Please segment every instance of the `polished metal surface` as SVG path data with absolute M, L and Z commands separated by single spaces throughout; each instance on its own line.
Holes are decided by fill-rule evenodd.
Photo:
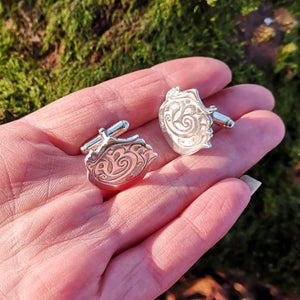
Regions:
M 126 132 L 129 127 L 129 123 L 125 120 L 123 120 L 118 122 L 109 128 L 108 128 L 106 132 L 108 136 L 117 137 L 121 135 L 122 133 Z M 87 154 L 91 149 L 95 150 L 103 140 L 101 135 L 98 135 L 93 139 L 82 146 L 81 149 L 82 153 Z
M 210 141 L 213 135 L 213 131 L 211 127 L 214 121 L 218 124 L 231 129 L 234 125 L 234 121 L 228 117 L 216 111 L 217 109 L 215 106 L 205 107 L 196 89 L 192 89 L 184 91 L 177 87 L 170 90 L 166 95 L 166 99 L 161 106 L 159 112 L 159 124 L 166 139 L 175 152 L 184 155 L 189 155 L 195 153 L 201 149 L 211 147 L 211 143 Z
M 232 119 L 227 116 L 224 115 L 216 111 L 215 110 L 212 114 L 213 121 L 220 125 L 221 125 L 227 128 L 231 128 L 233 127 L 235 123 Z
M 124 139 L 120 139 L 115 137 L 128 130 L 129 125 L 128 121 L 120 121 L 108 129 L 107 131 L 103 128 L 99 130 L 99 136 L 95 138 L 81 147 L 82 153 L 88 153 L 85 159 L 85 164 L 88 171 L 88 177 L 91 183 L 102 189 L 115 190 L 125 189 L 144 177 L 151 162 L 157 157 L 150 145 L 146 144 L 144 140 L 137 135 Z

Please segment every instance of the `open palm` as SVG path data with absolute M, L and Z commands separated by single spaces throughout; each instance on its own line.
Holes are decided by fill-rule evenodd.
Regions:
M 217 242 L 230 228 L 246 206 L 250 198 L 249 188 L 237 178 L 279 143 L 284 133 L 283 125 L 279 118 L 269 111 L 273 106 L 273 97 L 266 89 L 255 85 L 242 85 L 223 89 L 231 80 L 230 70 L 224 63 L 208 58 L 187 58 L 164 63 L 151 68 L 123 76 L 67 96 L 20 120 L 0 126 L 0 175 L 0 298 L 13 299 L 153 299 L 170 287 L 200 256 Z M 127 135 L 139 134 L 159 155 L 146 178 L 127 190 L 117 193 L 103 191 L 92 185 L 86 178 L 86 172 L 80 147 L 86 140 L 94 136 L 100 127 L 107 128 L 121 119 L 130 122 L 130 130 Z M 192 156 L 179 156 L 169 147 L 160 130 L 157 118 L 159 108 L 168 90 L 179 85 L 183 90 L 197 87 L 206 107 L 213 104 L 236 121 L 235 128 L 228 130 L 216 127 L 211 149 L 202 150 Z

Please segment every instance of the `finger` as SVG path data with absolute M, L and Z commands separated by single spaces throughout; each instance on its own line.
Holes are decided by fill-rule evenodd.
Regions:
M 215 59 L 198 57 L 175 60 L 160 64 L 154 67 L 129 74 L 74 93 L 63 98 L 24 118 L 47 133 L 52 143 L 69 154 L 78 154 L 80 146 L 88 139 L 97 134 L 99 127 L 107 128 L 120 120 L 127 120 L 131 125 L 131 129 L 141 125 L 157 117 L 158 108 L 163 101 L 166 93 L 169 89 L 178 85 L 184 89 L 191 88 L 198 88 L 202 96 L 206 97 L 220 90 L 231 81 L 231 72 L 225 64 Z
M 284 127 L 281 120 L 271 112 L 265 111 L 255 111 L 245 115 L 236 122 L 236 126 L 230 130 L 221 130 L 214 136 L 214 146 L 210 149 L 201 150 L 197 154 L 189 156 L 181 156 L 172 161 L 159 170 L 154 171 L 139 184 L 117 195 L 110 201 L 106 205 L 111 214 L 111 224 L 115 232 L 122 231 L 122 240 L 116 235 L 117 244 L 115 250 L 119 251 L 139 241 L 164 225 L 171 220 L 204 191 L 217 182 L 225 178 L 240 176 L 280 142 L 284 134 Z
M 228 88 L 223 90 L 212 96 L 205 99 L 205 105 L 207 106 L 215 104 L 221 112 L 226 114 L 236 120 L 246 113 L 258 109 L 272 109 L 274 105 L 274 99 L 271 93 L 266 89 L 260 86 L 254 85 L 240 85 Z M 155 120 L 137 129 L 129 131 L 125 136 L 130 136 L 138 133 L 148 143 L 149 143 L 158 154 L 158 157 L 151 166 L 151 171 L 159 168 L 178 156 L 169 146 L 163 136 L 157 120 Z M 73 174 L 77 174 L 75 178 L 76 182 L 73 181 L 74 186 L 81 186 L 85 188 L 89 187 L 94 188 L 88 181 L 86 178 L 86 172 L 83 161 L 85 156 L 79 156 L 73 158 L 71 164 L 69 159 L 64 159 L 64 164 L 60 165 L 64 173 L 63 177 L 67 178 Z M 103 190 L 103 195 L 106 200 L 109 197 L 114 193 Z M 215 133 L 222 127 L 216 126 L 214 129 Z M 212 143 L 214 143 L 214 139 L 213 137 Z M 84 182 L 86 185 L 82 186 Z
M 220 112 L 230 117 L 234 120 L 239 120 L 243 115 L 255 110 L 272 110 L 274 106 L 274 98 L 271 92 L 262 86 L 249 84 L 243 84 L 221 90 L 221 91 L 204 100 L 205 106 L 216 105 L 219 109 Z M 137 129 L 135 129 L 127 133 L 126 136 L 131 136 L 138 133 L 144 140 L 149 142 L 154 150 L 158 155 L 151 166 L 151 171 L 159 168 L 178 156 L 178 154 L 172 150 L 163 135 L 157 120 L 153 120 L 147 124 Z M 213 125 L 214 133 L 215 134 L 223 128 L 218 125 Z M 214 143 L 214 137 L 210 142 Z
M 272 93 L 267 89 L 262 86 L 253 84 L 241 84 L 232 87 L 226 88 L 215 94 L 209 97 L 204 100 L 206 107 L 213 105 L 217 106 L 218 110 L 219 111 L 235 120 L 237 120 L 242 115 L 255 110 L 273 110 L 275 102 Z
M 210 248 L 221 238 L 226 234 L 247 205 L 250 198 L 250 191 L 246 184 L 237 179 L 228 179 L 217 183 L 200 196 L 177 217 L 173 221 L 138 245 L 124 252 L 112 260 L 107 269 L 103 277 L 101 299 L 120 299 L 124 294 L 129 299 L 154 299 L 170 287 Z M 119 283 L 113 290 L 109 288 L 115 281 Z
M 204 100 L 206 106 L 215 105 L 219 108 L 219 111 L 229 116 L 235 120 L 239 119 L 242 115 L 254 110 L 258 110 L 262 109 L 267 110 L 271 110 L 274 105 L 274 99 L 271 93 L 266 89 L 261 86 L 246 84 L 244 85 L 240 85 L 224 89 L 216 94 Z M 131 130 L 121 137 L 128 137 L 137 134 L 148 143 L 149 143 L 156 153 L 158 153 L 158 156 L 150 166 L 150 170 L 155 170 L 161 167 L 179 155 L 172 150 L 166 141 L 162 133 L 157 118 L 141 127 Z M 73 174 L 78 170 L 78 166 L 83 165 L 84 156 L 79 156 L 74 159 L 78 162 L 76 163 L 66 165 L 66 172 Z M 78 177 L 78 184 L 86 180 L 85 170 L 82 171 L 82 176 Z M 214 126 L 214 134 L 222 128 L 219 126 Z M 104 192 L 105 199 L 114 193 L 108 192 Z M 214 144 L 214 137 L 212 140 L 212 144 Z

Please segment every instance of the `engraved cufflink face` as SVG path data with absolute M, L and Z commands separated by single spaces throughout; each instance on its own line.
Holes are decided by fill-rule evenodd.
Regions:
M 229 128 L 234 127 L 234 122 L 228 117 L 215 111 L 218 109 L 214 106 L 208 108 L 204 106 L 197 90 L 193 89 L 183 91 L 178 87 L 177 87 L 170 90 L 166 95 L 166 99 L 161 106 L 159 112 L 159 122 L 163 133 L 167 141 L 174 151 L 183 155 L 189 155 L 194 153 L 203 148 L 211 148 L 211 143 L 210 141 L 213 135 L 213 131 L 211 127 L 214 121 L 219 124 Z
M 88 153 L 85 159 L 85 164 L 87 169 L 90 182 L 100 188 L 110 190 L 119 190 L 127 188 L 143 178 L 147 172 L 150 163 L 157 157 L 150 145 L 146 144 L 144 140 L 140 139 L 138 135 L 125 139 L 120 139 L 115 137 L 128 129 L 129 125 L 127 121 L 121 121 L 106 130 L 102 128 L 99 131 L 99 136 L 84 145 L 81 149 L 83 153 Z

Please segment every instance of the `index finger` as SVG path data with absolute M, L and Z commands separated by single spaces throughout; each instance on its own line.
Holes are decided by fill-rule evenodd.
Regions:
M 159 107 L 164 100 L 167 91 L 172 87 L 179 86 L 183 89 L 197 88 L 203 98 L 215 93 L 227 85 L 231 79 L 231 72 L 225 64 L 212 58 L 195 57 L 174 60 L 157 65 L 151 68 L 131 73 L 79 91 L 64 97 L 29 115 L 25 119 L 45 132 L 52 143 L 67 153 L 73 155 L 79 154 L 81 144 L 98 133 L 99 128 L 107 128 L 120 120 L 127 120 L 130 124 L 130 129 L 140 126 L 157 117 Z

